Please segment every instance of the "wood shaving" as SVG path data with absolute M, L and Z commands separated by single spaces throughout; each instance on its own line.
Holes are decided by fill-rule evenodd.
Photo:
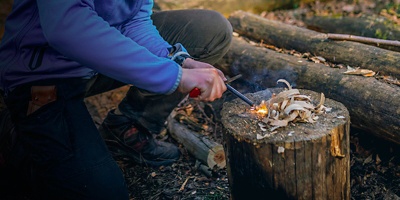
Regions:
M 285 148 L 280 146 L 279 148 L 278 146 L 277 152 L 280 153 L 284 153 L 285 149 Z
M 297 122 L 308 123 L 315 123 L 320 117 L 316 116 L 330 111 L 331 109 L 324 106 L 325 100 L 325 95 L 321 92 L 321 97 L 318 105 L 313 105 L 311 97 L 300 93 L 298 89 L 293 89 L 289 82 L 280 78 L 276 83 L 284 83 L 288 88 L 278 94 L 273 94 L 271 98 L 267 101 L 263 100 L 260 105 L 256 106 L 252 112 L 256 114 L 260 120 L 258 124 L 263 133 L 269 130 L 269 132 L 274 131 L 279 128 L 284 127 Z M 263 135 L 257 134 L 257 139 L 261 139 L 266 138 L 268 134 Z

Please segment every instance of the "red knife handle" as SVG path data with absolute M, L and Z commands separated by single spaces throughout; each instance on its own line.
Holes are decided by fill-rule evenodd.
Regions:
M 194 98 L 198 97 L 201 93 L 200 89 L 196 87 L 190 91 L 189 96 L 189 97 Z

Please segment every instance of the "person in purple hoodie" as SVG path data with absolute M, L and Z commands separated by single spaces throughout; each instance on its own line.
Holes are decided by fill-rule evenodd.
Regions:
M 232 35 L 232 28 L 227 20 L 218 12 L 206 10 L 177 10 L 152 13 L 153 0 L 59 0 L 55 1 L 43 0 L 14 0 L 13 9 L 6 22 L 5 33 L 0 46 L 0 88 L 15 127 L 16 138 L 7 163 L 9 169 L 15 173 L 1 173 L 11 180 L 8 184 L 9 191 L 13 191 L 12 182 L 17 180 L 17 190 L 26 182 L 33 199 L 128 199 L 128 193 L 123 176 L 111 153 L 127 155 L 138 163 L 153 166 L 170 165 L 181 157 L 178 148 L 172 144 L 155 140 L 153 135 L 159 133 L 172 109 L 194 88 L 200 89 L 199 101 L 213 101 L 221 97 L 226 88 L 224 74 L 212 65 L 228 51 Z M 127 84 L 131 86 L 125 97 L 115 110 L 111 110 L 98 130 L 83 102 L 85 97 L 111 90 Z

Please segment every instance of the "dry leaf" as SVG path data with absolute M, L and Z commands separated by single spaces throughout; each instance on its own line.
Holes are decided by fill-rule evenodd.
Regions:
M 374 71 L 366 69 L 354 68 L 353 68 L 349 66 L 348 65 L 346 73 L 345 71 L 344 74 L 353 75 L 360 75 L 370 77 L 375 75 L 376 73 Z
M 378 166 L 381 162 L 381 160 L 378 154 L 376 156 L 376 163 Z
M 372 154 L 364 160 L 363 165 L 370 163 L 373 161 L 372 156 Z

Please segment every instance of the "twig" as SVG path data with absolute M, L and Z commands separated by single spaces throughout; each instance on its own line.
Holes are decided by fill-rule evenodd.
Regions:
M 186 185 L 188 181 L 191 177 L 187 177 L 186 179 L 180 188 L 179 191 L 180 192 L 184 190 L 185 186 Z
M 327 35 L 328 39 L 339 40 L 345 40 L 358 42 L 365 43 L 376 44 L 377 46 L 381 45 L 385 45 L 392 46 L 400 47 L 400 42 L 396 40 L 388 40 L 373 38 L 358 36 L 351 35 L 345 34 L 336 34 L 328 33 Z

